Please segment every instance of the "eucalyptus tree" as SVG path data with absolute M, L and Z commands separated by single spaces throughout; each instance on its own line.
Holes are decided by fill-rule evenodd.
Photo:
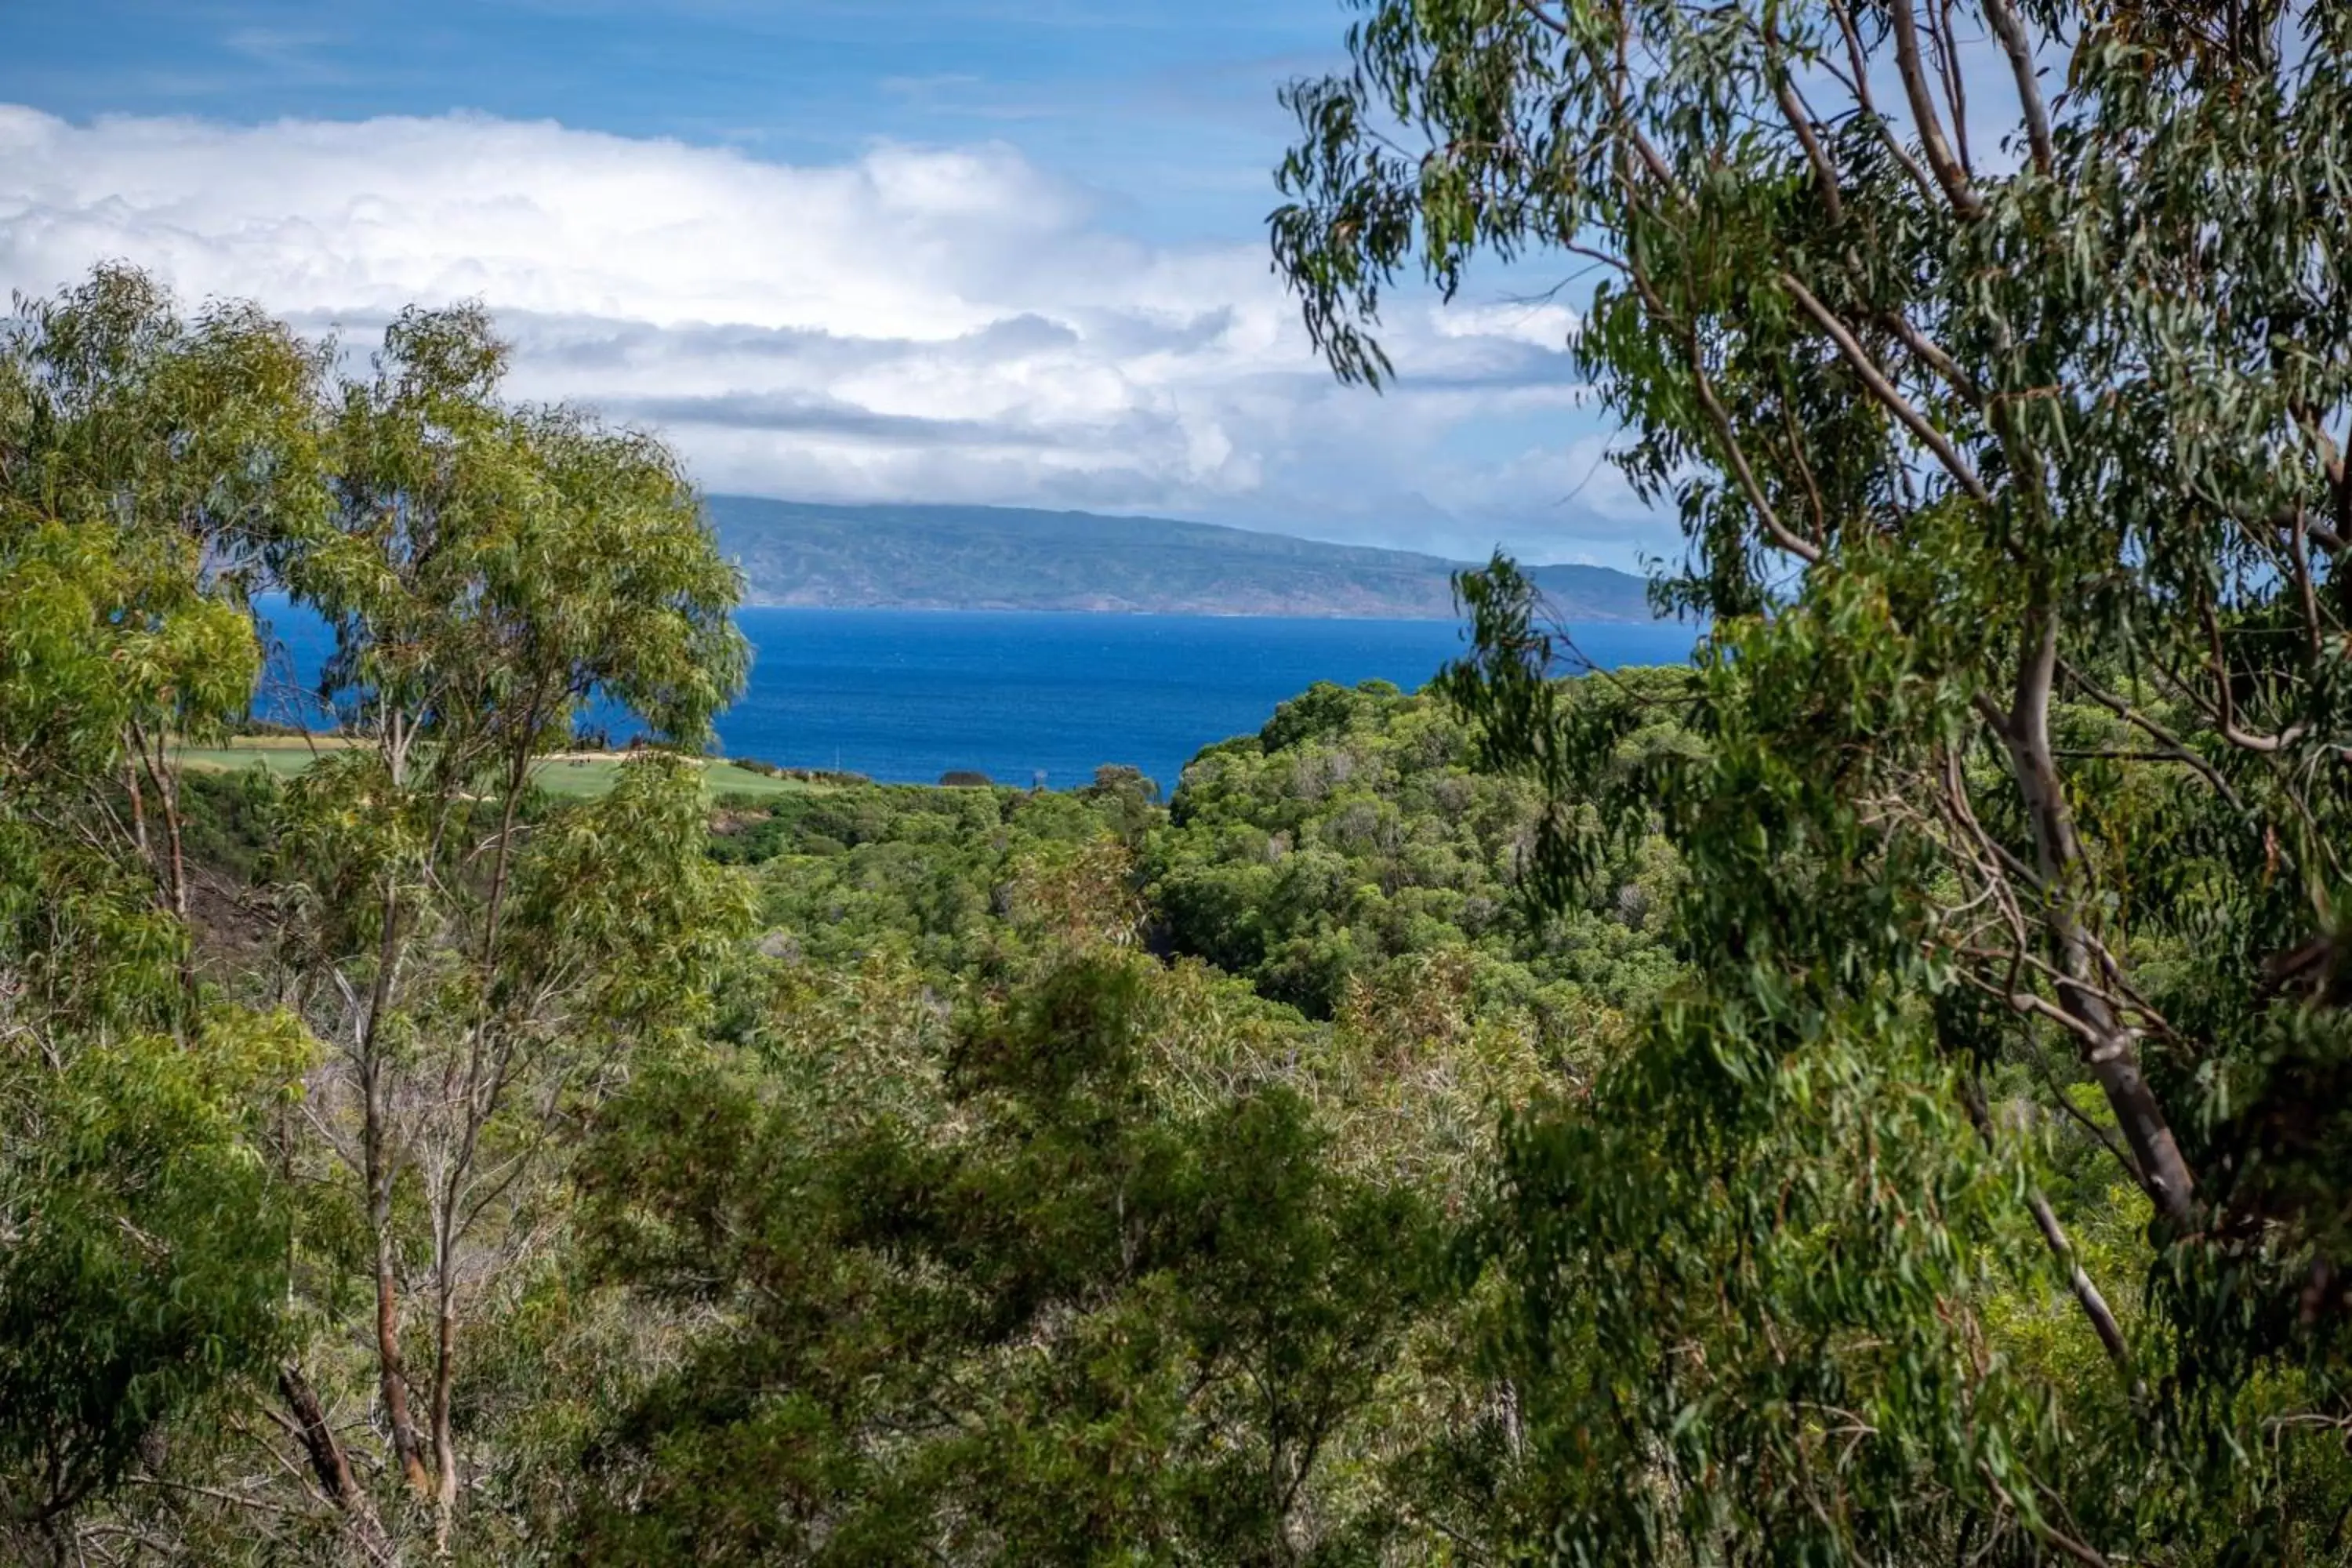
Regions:
M 2328 4 L 1887 0 L 1366 0 L 1346 74 L 1291 87 L 1300 128 L 1272 239 L 1318 342 L 1343 378 L 1385 380 L 1377 321 L 1385 291 L 1415 270 L 1451 293 L 1481 255 L 1591 285 L 1572 352 L 1624 426 L 1617 461 L 1640 494 L 1679 513 L 1689 567 L 1664 594 L 1715 620 L 1686 700 L 1694 746 L 1633 759 L 1618 750 L 1636 706 L 1541 679 L 1553 646 L 1507 569 L 1466 584 L 1481 647 L 1454 683 L 1503 761 L 1622 809 L 1553 814 L 1538 879 L 1554 893 L 1612 826 L 1661 815 L 1687 862 L 1678 927 L 1700 977 L 1690 1003 L 1664 1009 L 1612 1084 L 1624 1121 L 1525 1124 L 1510 1239 L 1536 1319 L 1630 1373 L 1554 1384 L 1600 1479 L 1558 1504 L 1564 1537 L 1581 1552 L 1891 1559 L 1911 1543 L 2097 1561 L 2340 1552 L 2347 1364 L 2344 915 L 2352 795 L 2352 10 Z M 1982 1184 L 1997 1176 L 2051 1250 L 2117 1391 L 2037 1405 L 2009 1377 L 1979 1304 L 2011 1230 Z M 2078 1128 L 2151 1215 L 2143 1311 L 2090 1278 L 1982 1086 Z
M 52 299 L 19 299 L 0 357 L 0 489 L 18 512 L 20 538 L 77 551 L 84 568 L 108 574 L 96 602 L 110 610 L 115 679 L 48 714 L 47 724 L 111 725 L 132 847 L 150 863 L 165 903 L 184 918 L 189 892 L 178 809 L 174 745 L 240 715 L 253 682 L 254 637 L 242 615 L 247 594 L 281 550 L 319 528 L 327 511 L 318 405 L 330 354 L 247 303 L 214 302 L 188 320 L 163 289 L 136 269 L 110 265 Z M 76 620 L 53 616 L 45 623 L 60 640 L 82 635 Z
M 329 435 L 335 512 L 323 534 L 287 552 L 284 583 L 334 631 L 321 687 L 349 738 L 291 786 L 277 876 L 298 999 L 339 1060 L 306 1108 L 357 1182 L 372 1252 L 373 1374 L 394 1468 L 431 1508 L 446 1547 L 462 1485 L 452 1404 L 465 1293 L 538 1247 L 551 1223 L 536 1180 L 546 1155 L 634 1037 L 691 1022 L 699 973 L 743 912 L 736 883 L 703 859 L 699 775 L 688 760 L 649 753 L 606 799 L 553 816 L 531 810 L 533 759 L 565 743 L 590 701 L 625 706 L 669 743 L 698 750 L 744 672 L 745 646 L 727 617 L 739 591 L 674 456 L 657 442 L 569 410 L 512 407 L 499 395 L 508 352 L 479 308 L 407 311 L 389 330 L 373 377 L 346 384 Z M 416 1249 L 429 1304 L 429 1360 L 413 1366 L 404 1302 Z M 323 1474 L 346 1461 L 313 1449 Z
M 75 1512 L 135 1468 L 166 1426 L 244 1373 L 265 1372 L 282 1342 L 288 1213 L 261 1153 L 267 1109 L 299 1079 L 308 1048 L 292 1019 L 233 1005 L 200 988 L 190 957 L 189 868 L 182 850 L 176 746 L 243 715 L 260 661 L 236 576 L 272 540 L 296 537 L 324 521 L 316 416 L 322 355 L 255 310 L 214 305 L 189 318 L 142 274 L 109 268 L 50 300 L 20 300 L 0 336 L 0 1539 L 67 1560 Z

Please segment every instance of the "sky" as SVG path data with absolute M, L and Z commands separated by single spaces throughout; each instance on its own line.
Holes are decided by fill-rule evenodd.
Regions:
M 251 297 L 310 331 L 336 333 L 356 360 L 402 305 L 483 299 L 516 345 L 515 396 L 578 402 L 670 439 L 707 488 L 799 499 L 1034 505 L 1173 515 L 1476 559 L 1499 543 L 1528 559 L 1636 566 L 1676 543 L 1604 462 L 1612 428 L 1564 353 L 1574 311 L 1541 299 L 1542 270 L 1473 279 L 1452 304 L 1409 292 L 1391 305 L 1382 332 L 1401 378 L 1384 396 L 1332 381 L 1268 265 L 1265 226 L 1289 126 L 1276 87 L 1344 64 L 1339 0 L 1 0 L 12 47 L 0 58 L 0 289 L 47 294 L 111 258 L 148 267 L 186 298 Z

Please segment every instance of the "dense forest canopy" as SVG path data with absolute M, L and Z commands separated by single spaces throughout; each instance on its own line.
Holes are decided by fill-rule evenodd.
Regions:
M 1161 782 L 1115 767 L 1066 794 L 803 776 L 716 796 L 702 752 L 746 672 L 735 576 L 676 457 L 654 438 L 506 396 L 507 350 L 478 307 L 406 311 L 363 369 L 246 304 L 182 305 L 129 267 L 17 308 L 0 341 L 0 1554 L 60 1563 L 207 1563 L 2231 1564 L 2352 1558 L 2352 1125 L 2343 917 L 2352 773 L 2347 184 L 2352 16 L 2341 7 L 1365 0 L 1344 75 L 1302 84 L 1274 253 L 1337 370 L 1378 382 L 1384 291 L 1415 270 L 1450 289 L 1480 255 L 1593 270 L 1576 353 L 1623 423 L 1627 476 L 1685 523 L 1686 563 L 1655 591 L 1709 626 L 1691 668 L 1563 676 L 1564 636 L 1508 561 L 1460 582 L 1475 648 L 1427 691 L 1316 686 Z M 279 588 L 329 623 L 334 739 L 289 772 L 210 772 L 189 759 L 246 722 L 266 662 L 251 596 Z M 659 742 L 560 795 L 535 771 L 597 704 L 629 710 Z
M 123 1563 L 175 1552 L 209 1561 L 1068 1561 L 1114 1552 L 1216 1562 L 1423 1557 L 1494 1529 L 1512 1405 L 1480 1360 L 1496 1295 L 1464 1251 L 1496 1149 L 1495 1109 L 1584 1079 L 1674 968 L 1656 940 L 1674 857 L 1644 845 L 1593 905 L 1522 922 L 1511 886 L 1536 834 L 1537 792 L 1472 770 L 1469 731 L 1432 698 L 1319 686 L 1191 766 L 1173 792 L 1120 767 L 1072 793 L 875 785 L 835 775 L 769 795 L 707 800 L 689 754 L 648 749 L 603 797 L 550 798 L 528 767 L 597 694 L 692 742 L 741 668 L 722 616 L 731 585 L 658 447 L 497 397 L 498 342 L 471 311 L 404 317 L 369 381 L 345 384 L 259 317 L 181 319 L 143 278 L 118 271 L 28 313 L 16 349 L 36 405 L 16 453 L 57 461 L 64 345 L 102 328 L 121 346 L 110 397 L 181 374 L 191 332 L 249 331 L 292 365 L 268 439 L 226 446 L 228 470 L 277 475 L 230 551 L 208 510 L 24 510 L 8 538 L 11 731 L 9 1011 L 6 1529 L 25 1555 Z M 258 578 L 324 609 L 339 637 L 325 679 L 343 732 L 295 777 L 187 768 L 178 744 L 236 724 L 259 663 L 244 595 Z M 100 684 L 124 637 L 180 636 L 180 616 L 236 658 L 201 710 L 174 691 L 201 663 L 159 670 L 160 711 L 101 709 L 54 741 L 67 680 Z M 108 575 L 134 549 L 154 552 L 153 579 Z M 95 560 L 61 596 L 63 541 Z

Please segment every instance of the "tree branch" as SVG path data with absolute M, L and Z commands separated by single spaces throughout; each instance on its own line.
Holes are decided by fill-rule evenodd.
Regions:
M 2053 1258 L 2067 1271 L 2070 1288 L 2084 1314 L 2137 1400 L 2145 1394 L 2145 1385 L 2134 1375 L 2128 1346 L 2109 1305 L 2079 1261 L 2061 1224 L 2046 1198 L 2037 1186 L 2027 1186 L 2026 1203 Z M 1994 1131 L 1979 1082 L 1970 1071 L 1962 1076 L 1961 1097 L 1971 1123 L 1989 1150 L 1996 1145 Z
M 1974 191 L 1947 140 L 1920 54 L 1916 16 L 1909 0 L 1891 0 L 1887 7 L 1895 36 L 1898 68 L 1927 163 L 1944 194 L 1961 217 L 1972 220 L 1983 216 L 1983 203 Z
M 1962 489 L 1981 504 L 1990 505 L 1990 495 L 1969 464 L 1881 372 L 1847 329 L 1792 272 L 1782 271 L 1779 278 L 1806 313 L 1822 328 L 1871 393 L 1885 406 L 1934 454 Z
M 1803 149 L 1815 175 L 1830 221 L 1834 225 L 1843 220 L 1843 205 L 1836 173 L 1788 75 L 1776 51 L 1770 68 L 1775 96 L 1791 130 Z
M 1693 345 L 1688 358 L 1696 393 L 1723 446 L 1727 458 L 1744 494 L 1761 525 L 1781 549 L 1811 565 L 1821 561 L 1822 549 L 1786 528 L 1763 493 L 1739 442 L 1727 411 L 1723 407 Z
M 2022 22 L 2010 0 L 1985 0 L 1986 16 L 2010 62 L 2026 126 L 2033 167 L 2045 179 L 2053 173 L 2055 158 L 2048 111 L 2034 68 L 2032 47 Z
M 2061 659 L 2059 668 L 2071 686 L 2156 741 L 2170 759 L 2189 767 L 2211 784 L 2234 809 L 2243 812 L 2243 804 L 2230 783 L 2208 761 L 2166 727 L 2146 716 L 2127 702 L 2090 681 L 2066 661 Z
M 1895 134 L 1889 121 L 1877 108 L 1869 89 L 1866 54 L 1847 6 L 1840 0 L 1831 0 L 1830 9 L 1839 24 L 1853 72 L 1853 79 L 1847 83 L 1863 112 L 1868 117 L 1892 157 L 1906 170 L 1924 195 L 1932 201 L 1937 195 L 1937 185 Z
M 1910 351 L 1923 360 L 1962 397 L 1980 408 L 1989 400 L 1979 384 L 1950 356 L 1899 311 L 1880 311 L 1873 318 L 1897 336 Z

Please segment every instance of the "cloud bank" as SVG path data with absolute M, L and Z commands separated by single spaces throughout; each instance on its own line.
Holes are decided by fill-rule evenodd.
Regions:
M 1144 246 L 1102 226 L 1086 195 L 1003 145 L 928 149 L 884 145 L 835 166 L 780 165 L 722 149 L 470 116 L 233 126 L 176 119 L 106 119 L 84 125 L 0 105 L 0 287 L 47 293 L 111 257 L 147 266 L 187 296 L 240 295 L 362 346 L 403 304 L 482 298 L 517 342 L 517 395 L 576 400 L 668 436 L 709 488 L 814 499 L 963 501 L 1160 510 L 1471 555 L 1503 542 L 1536 558 L 1627 559 L 1664 537 L 1612 476 L 1577 456 L 1606 438 L 1562 352 L 1576 318 L 1559 303 L 1409 304 L 1391 313 L 1385 337 L 1405 380 L 1384 398 L 1331 383 L 1256 244 L 1203 248 Z

